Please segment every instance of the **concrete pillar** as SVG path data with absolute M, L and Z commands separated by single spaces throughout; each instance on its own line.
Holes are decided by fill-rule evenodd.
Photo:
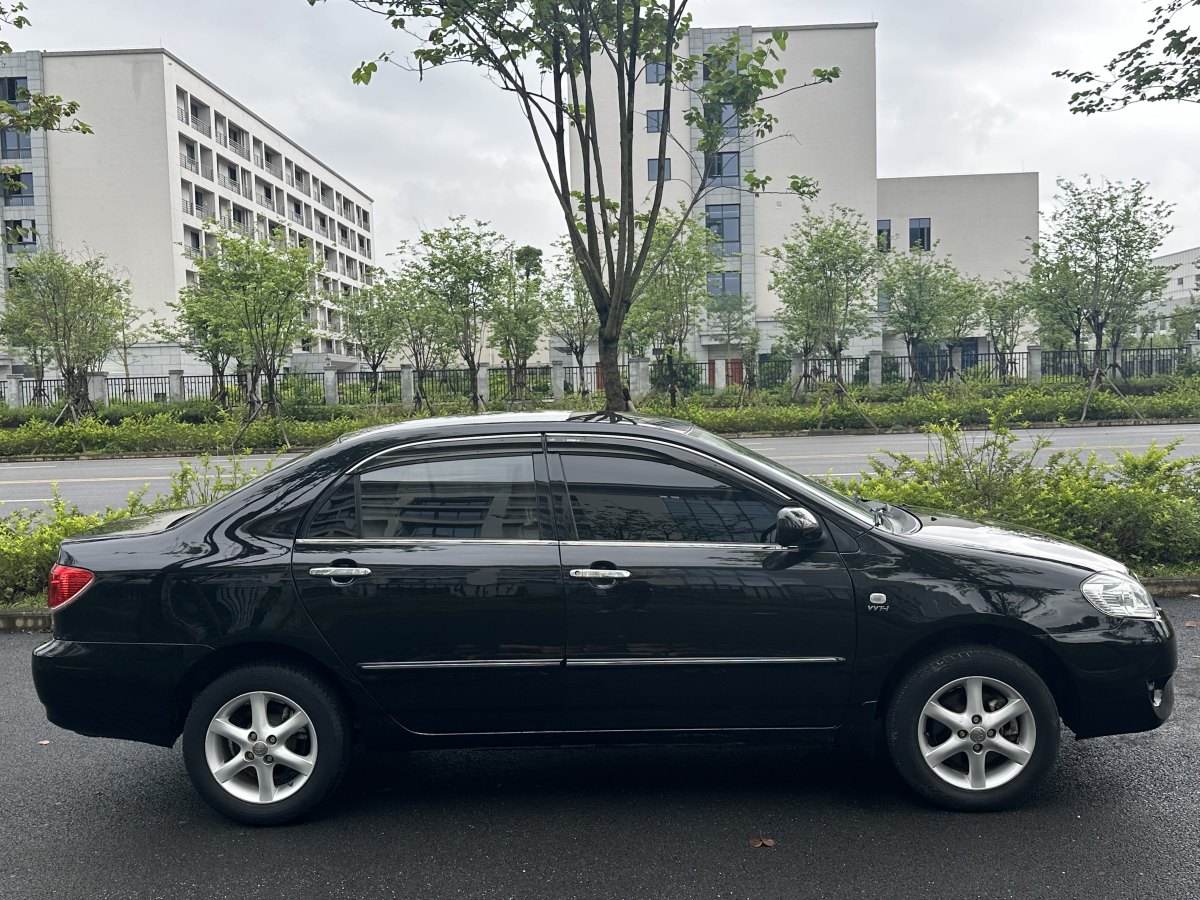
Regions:
M 1192 359 L 1200 358 L 1200 340 L 1195 341 L 1189 341 L 1185 343 L 1188 350 L 1188 354 Z
M 962 350 L 960 346 L 951 347 L 950 354 L 950 365 L 956 380 L 962 380 Z
M 9 408 L 20 408 L 22 404 L 21 388 L 22 376 L 15 374 L 9 374 L 7 377 L 6 390 L 6 403 Z
M 870 388 L 875 389 L 880 387 L 883 382 L 883 354 L 881 350 L 873 350 L 868 352 L 869 384 Z
M 791 379 L 794 383 L 800 381 L 803 376 L 804 370 L 804 360 L 802 356 L 794 355 L 791 359 Z
M 551 378 L 552 396 L 555 401 L 562 401 L 565 395 L 564 380 L 564 367 L 562 359 L 551 361 Z
M 631 396 L 636 404 L 640 402 L 650 391 L 651 384 L 650 379 L 650 359 L 645 357 L 630 359 L 630 382 L 629 387 Z
M 480 363 L 477 374 L 477 379 L 476 392 L 480 400 L 481 404 L 486 405 L 490 399 L 490 384 L 489 363 Z
M 719 358 L 714 361 L 714 390 L 719 393 L 725 391 L 727 387 L 727 360 L 724 358 Z
M 181 402 L 185 399 L 184 384 L 184 373 L 182 369 L 172 369 L 168 371 L 168 400 L 171 402 Z
M 403 409 L 407 412 L 411 412 L 414 408 L 415 402 L 414 367 L 410 364 L 405 363 L 401 365 L 401 401 Z
M 1027 377 L 1029 384 L 1034 385 L 1040 384 L 1042 380 L 1042 347 L 1031 344 L 1028 349 Z
M 87 374 L 87 391 L 88 397 L 92 404 L 96 406 L 108 406 L 107 374 L 102 372 Z
M 337 405 L 340 401 L 337 376 L 338 370 L 332 366 L 328 366 L 323 369 L 323 383 L 324 403 L 327 405 Z

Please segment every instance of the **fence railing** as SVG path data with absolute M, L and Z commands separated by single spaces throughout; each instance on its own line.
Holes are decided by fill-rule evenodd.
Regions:
M 132 376 L 127 379 L 123 377 L 108 377 L 107 382 L 107 395 L 110 403 L 147 403 L 168 402 L 170 394 L 169 376 Z
M 63 401 L 65 396 L 65 379 L 59 378 L 47 378 L 39 382 L 35 379 L 22 379 L 20 385 L 20 398 L 22 406 L 49 406 Z

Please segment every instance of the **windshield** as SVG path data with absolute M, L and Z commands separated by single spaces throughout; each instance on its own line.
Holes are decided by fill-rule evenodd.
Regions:
M 877 520 L 874 509 L 859 501 L 847 497 L 812 479 L 798 473 L 793 470 L 738 443 L 716 435 L 697 427 L 688 433 L 692 436 L 734 452 L 772 470 L 802 494 L 810 494 L 836 508 L 839 512 L 868 527 L 875 527 Z

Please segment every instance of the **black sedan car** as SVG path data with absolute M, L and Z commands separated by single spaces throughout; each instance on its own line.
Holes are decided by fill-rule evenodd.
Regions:
M 1117 561 L 1045 535 L 925 511 L 852 500 L 686 422 L 557 412 L 412 421 L 351 434 L 197 511 L 123 523 L 65 541 L 49 587 L 55 637 L 33 653 L 34 682 L 51 722 L 80 733 L 171 745 L 181 736 L 185 767 L 199 792 L 222 813 L 247 823 L 279 823 L 302 815 L 335 788 L 354 745 L 408 747 L 726 738 L 870 741 L 881 732 L 901 776 L 931 802 L 952 809 L 989 811 L 1024 799 L 1053 766 L 1062 721 L 1080 738 L 1154 729 L 1170 715 L 1176 654 L 1172 627 L 1138 580 Z

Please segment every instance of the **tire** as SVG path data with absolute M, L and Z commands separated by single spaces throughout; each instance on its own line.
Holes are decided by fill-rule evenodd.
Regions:
M 947 810 L 986 811 L 1009 808 L 1022 802 L 1045 778 L 1057 758 L 1061 722 L 1053 696 L 1037 673 L 1014 655 L 990 647 L 970 646 L 940 652 L 920 662 L 902 679 L 887 709 L 885 736 L 892 761 L 905 781 L 928 801 Z
M 329 685 L 305 670 L 286 664 L 255 664 L 238 667 L 217 678 L 196 697 L 184 726 L 182 747 L 187 774 L 202 797 L 217 811 L 238 822 L 253 825 L 274 825 L 291 821 L 310 811 L 336 787 L 344 772 L 350 749 L 350 730 L 346 712 Z

